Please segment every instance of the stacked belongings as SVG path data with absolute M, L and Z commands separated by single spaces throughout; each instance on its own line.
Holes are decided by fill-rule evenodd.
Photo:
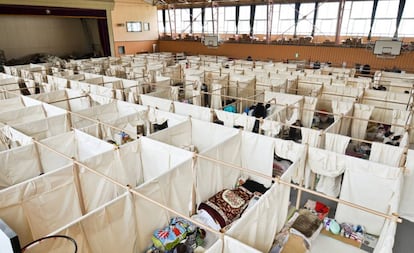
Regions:
M 204 244 L 205 232 L 204 230 L 196 226 L 190 222 L 180 217 L 176 217 L 171 219 L 169 225 L 161 229 L 154 231 L 152 238 L 153 245 L 145 253 L 154 253 L 158 252 L 171 253 L 193 253 L 196 249 L 200 250 Z

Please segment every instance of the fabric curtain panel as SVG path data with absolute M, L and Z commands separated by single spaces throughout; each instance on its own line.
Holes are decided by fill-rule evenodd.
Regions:
M 355 117 L 352 121 L 351 130 L 351 134 L 352 138 L 365 139 L 366 132 L 368 124 L 368 120 L 369 120 L 374 108 L 374 107 L 368 105 L 360 104 L 355 104 L 354 107 L 354 112 L 353 116 Z

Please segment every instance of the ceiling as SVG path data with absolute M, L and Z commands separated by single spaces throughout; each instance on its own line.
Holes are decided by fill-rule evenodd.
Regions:
M 216 0 L 218 1 L 210 0 L 144 0 L 157 6 L 160 9 L 167 9 L 168 7 L 181 8 L 200 7 L 223 6 L 247 5 L 255 4 L 258 5 L 267 4 L 268 2 L 276 4 L 279 3 L 299 3 L 297 2 L 303 3 L 326 2 L 338 2 L 341 0 L 322 0 L 318 1 L 312 0 Z M 370 1 L 368 0 L 353 0 L 356 1 Z M 346 0 L 349 1 L 351 0 Z

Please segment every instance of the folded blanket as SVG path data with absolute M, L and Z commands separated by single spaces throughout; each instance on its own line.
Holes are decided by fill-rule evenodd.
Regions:
M 208 199 L 207 201 L 200 204 L 198 209 L 203 209 L 209 213 L 220 225 L 222 228 L 231 223 L 236 219 L 240 217 L 241 214 L 247 206 L 249 202 L 249 200 L 253 197 L 253 193 L 249 191 L 243 187 L 239 187 L 233 190 L 225 189 L 217 193 Z

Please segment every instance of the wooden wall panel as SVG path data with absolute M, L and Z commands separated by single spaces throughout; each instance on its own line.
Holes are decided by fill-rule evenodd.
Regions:
M 118 49 L 119 46 L 124 46 L 125 50 L 125 54 L 134 54 L 147 52 L 152 53 L 153 51 L 153 44 L 157 44 L 157 40 L 147 40 L 145 41 L 115 41 L 115 47 L 114 52 L 115 50 L 115 56 L 120 56 Z
M 216 48 L 207 48 L 201 42 L 183 41 L 161 41 L 159 43 L 159 51 L 174 52 L 185 52 L 191 55 L 199 54 L 214 55 L 221 55 L 230 57 L 243 59 L 250 55 L 253 59 L 264 60 L 270 60 L 279 61 L 289 59 L 294 59 L 297 52 L 300 60 L 305 60 L 325 62 L 330 62 L 335 66 L 341 66 L 344 61 L 348 67 L 353 67 L 356 63 L 363 64 L 369 64 L 372 69 L 379 69 L 396 67 L 410 72 L 414 72 L 414 52 L 404 52 L 399 56 L 394 59 L 381 59 L 374 55 L 372 50 L 361 48 L 348 48 L 340 47 L 316 46 L 277 45 L 225 43 Z

